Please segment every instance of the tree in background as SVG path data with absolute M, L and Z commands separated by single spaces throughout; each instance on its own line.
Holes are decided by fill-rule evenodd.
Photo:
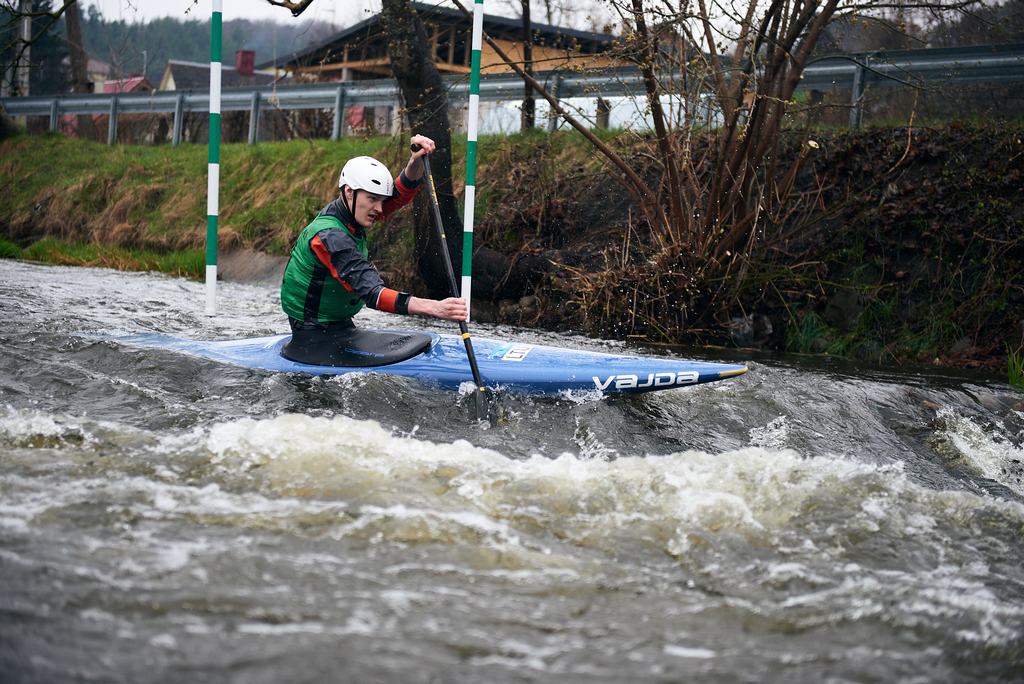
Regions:
M 89 53 L 111 64 L 113 78 L 144 74 L 154 85 L 158 84 L 168 59 L 206 63 L 209 58 L 209 17 L 186 19 L 163 17 L 141 24 L 106 19 L 94 5 L 90 7 L 84 19 L 86 48 Z M 232 64 L 235 52 L 240 49 L 254 50 L 258 63 L 301 49 L 328 36 L 331 28 L 322 22 L 288 22 L 283 24 L 269 20 L 259 21 L 226 17 L 223 26 L 223 54 L 227 64 Z
M 89 93 L 92 89 L 88 77 L 88 57 L 84 45 L 78 0 L 69 0 L 65 5 L 65 17 L 71 69 L 71 79 L 72 93 Z M 77 123 L 76 131 L 79 137 L 90 139 L 95 136 L 93 120 L 90 115 L 81 114 L 76 117 Z
M 382 0 L 382 23 L 387 37 L 390 66 L 400 88 L 410 129 L 434 140 L 438 147 L 431 158 L 431 170 L 437 189 L 437 196 L 442 218 L 446 226 L 455 227 L 461 224 L 454 196 L 451 172 L 451 128 L 448 113 L 448 98 L 441 76 L 434 63 L 424 27 L 409 0 Z M 448 291 L 447 273 L 440 267 L 438 236 L 432 228 L 427 193 L 418 193 L 415 208 L 415 233 L 419 273 L 434 297 Z M 454 229 L 445 231 L 453 264 L 460 264 L 462 256 L 461 234 Z
M 1024 0 L 1009 0 L 1000 4 L 985 4 L 965 10 L 957 15 L 940 14 L 928 28 L 927 36 L 930 45 L 935 47 L 942 46 L 977 45 L 997 43 L 1008 43 L 1024 41 Z
M 522 35 L 523 43 L 523 69 L 526 74 L 533 76 L 533 33 L 530 9 L 530 0 L 521 0 Z M 535 102 L 533 91 L 528 82 L 524 82 L 524 97 L 521 112 L 521 131 L 526 132 L 533 129 L 535 125 Z
M 654 0 L 606 0 L 623 27 L 622 45 L 616 56 L 635 64 L 641 76 L 653 135 L 654 163 L 644 170 L 605 144 L 487 35 L 486 41 L 560 116 L 586 137 L 607 160 L 609 177 L 629 194 L 644 216 L 652 255 L 635 274 L 632 295 L 640 304 L 638 315 L 656 328 L 684 329 L 709 314 L 724 319 L 728 302 L 754 254 L 775 239 L 788 214 L 793 211 L 791 192 L 805 157 L 814 151 L 810 140 L 793 163 L 782 162 L 780 133 L 794 107 L 793 95 L 820 36 L 834 17 L 878 13 L 894 5 L 887 0 L 739 0 L 729 3 L 687 0 L 677 3 Z M 941 16 L 979 6 L 979 0 L 909 0 L 897 3 L 903 16 Z M 621 296 L 622 281 L 609 282 L 607 296 Z M 451 0 L 468 13 L 460 0 Z
M 4 91 L 17 92 L 14 66 L 21 61 L 26 49 L 29 48 L 29 93 L 35 95 L 50 94 L 66 92 L 68 84 L 68 76 L 64 61 L 68 55 L 67 46 L 63 34 L 61 16 L 64 10 L 63 3 L 55 9 L 53 0 L 32 0 L 27 11 L 31 22 L 30 43 L 23 43 L 19 33 L 21 23 L 26 13 L 11 0 L 3 0 L 0 4 L 0 78 L 4 79 Z

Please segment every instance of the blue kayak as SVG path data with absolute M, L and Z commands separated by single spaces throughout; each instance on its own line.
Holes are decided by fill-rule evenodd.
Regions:
M 601 353 L 514 342 L 472 338 L 481 376 L 486 387 L 521 394 L 557 394 L 565 392 L 595 391 L 606 394 L 639 393 L 676 388 L 731 378 L 747 372 L 746 365 L 703 362 L 699 361 Z M 314 375 L 341 375 L 351 373 L 373 373 L 410 377 L 422 382 L 452 389 L 473 381 L 463 342 L 459 336 L 421 333 L 399 333 L 380 331 L 379 336 L 420 336 L 423 345 L 408 358 L 392 362 L 382 357 L 378 365 L 363 363 L 356 365 L 313 365 L 288 359 L 281 353 L 292 337 L 285 335 L 225 341 L 198 341 L 153 333 L 117 338 L 116 342 L 130 346 L 163 349 L 253 369 Z M 374 350 L 347 350 L 352 354 L 374 357 Z

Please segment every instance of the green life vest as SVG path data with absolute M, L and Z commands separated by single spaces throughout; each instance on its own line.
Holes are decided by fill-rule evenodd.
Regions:
M 351 234 L 358 250 L 364 258 L 368 256 L 368 247 L 365 232 L 360 230 L 358 235 L 353 234 L 337 217 L 326 215 L 316 218 L 301 232 L 292 251 L 282 282 L 281 293 L 282 308 L 289 317 L 308 322 L 332 322 L 350 319 L 364 306 L 362 299 L 339 282 L 334 273 L 318 259 L 313 250 L 312 241 L 319 232 L 325 230 L 343 230 Z

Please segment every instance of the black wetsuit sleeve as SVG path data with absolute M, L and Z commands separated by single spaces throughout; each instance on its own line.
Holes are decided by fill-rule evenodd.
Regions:
M 324 230 L 317 234 L 330 256 L 330 260 L 337 278 L 363 300 L 366 305 L 376 309 L 379 296 L 385 285 L 377 270 L 359 251 L 354 240 L 346 230 Z

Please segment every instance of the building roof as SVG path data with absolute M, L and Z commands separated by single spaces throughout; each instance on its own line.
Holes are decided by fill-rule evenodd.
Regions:
M 256 65 L 259 69 L 307 65 L 336 61 L 341 55 L 341 46 L 383 31 L 380 25 L 382 15 L 379 13 L 367 19 L 337 33 L 323 41 L 299 51 Z M 588 53 L 602 52 L 610 48 L 616 37 L 609 34 L 584 31 L 544 24 L 533 23 L 534 44 L 562 48 L 569 48 Z M 412 1 L 412 6 L 425 22 L 443 23 L 447 25 L 460 25 L 469 30 L 472 25 L 472 19 L 467 17 L 461 10 Z M 522 21 L 518 19 L 485 14 L 483 18 L 483 28 L 491 37 L 510 39 L 517 42 L 522 40 Z
M 123 93 L 145 91 L 152 91 L 156 89 L 151 82 L 143 76 L 133 76 L 128 78 L 113 80 L 108 80 L 103 83 L 103 93 Z
M 111 64 L 87 54 L 87 61 L 86 72 L 90 75 L 100 76 L 104 78 L 111 73 L 112 69 Z M 69 55 L 64 55 L 61 60 L 62 66 L 70 69 L 71 60 Z
M 209 63 L 202 63 L 179 60 L 168 60 L 160 85 L 160 90 L 208 90 L 210 83 L 210 68 Z M 256 72 L 251 76 L 241 76 L 234 67 L 224 64 L 221 68 L 221 81 L 222 87 L 256 86 L 268 85 L 276 81 L 275 74 Z

